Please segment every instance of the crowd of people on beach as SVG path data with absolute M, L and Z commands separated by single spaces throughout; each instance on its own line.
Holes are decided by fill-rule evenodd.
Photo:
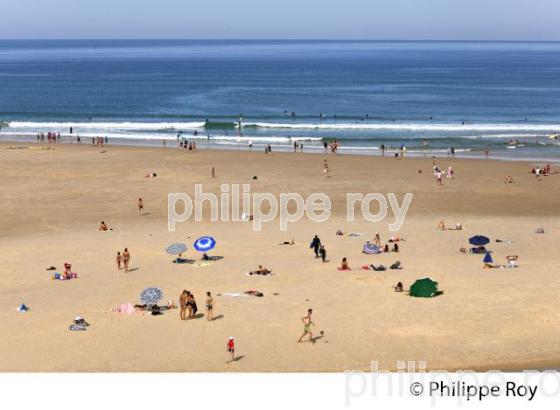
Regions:
M 552 173 L 551 166 L 550 164 L 547 164 L 543 166 L 538 165 L 535 167 L 531 168 L 531 173 L 535 175 L 536 177 L 549 175 Z
M 183 149 L 186 151 L 196 151 L 197 147 L 196 142 L 194 141 L 180 141 L 179 146 L 179 148 Z
M 52 132 L 50 131 L 46 133 L 43 132 L 37 133 L 36 137 L 38 142 L 43 142 L 46 138 L 49 144 L 50 143 L 55 143 L 60 142 L 60 140 L 61 136 L 59 132 Z

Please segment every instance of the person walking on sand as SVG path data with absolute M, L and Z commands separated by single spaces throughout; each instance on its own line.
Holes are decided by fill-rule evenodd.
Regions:
M 139 214 L 142 215 L 143 215 L 143 206 L 144 208 L 143 200 L 144 199 L 140 198 L 138 200 L 138 206 Z
M 130 254 L 127 248 L 125 248 L 122 255 L 122 259 L 124 264 L 125 272 L 125 273 L 129 271 L 129 268 Z
M 213 166 L 211 170 L 211 177 L 214 178 L 215 178 L 215 167 Z
M 325 247 L 322 245 L 321 244 L 319 251 L 319 253 L 321 257 L 323 263 L 327 262 L 326 261 L 326 255 L 327 253 Z
M 179 298 L 180 308 L 180 319 L 185 321 L 186 317 L 187 309 L 187 305 L 188 291 L 184 289 Z
M 234 361 L 235 359 L 235 348 L 234 337 L 232 336 L 230 336 L 228 340 L 228 342 L 226 346 L 229 357 L 229 361 L 225 362 L 227 363 L 230 363 Z
M 207 320 L 209 321 L 213 321 L 213 312 L 214 302 L 210 291 L 208 291 L 207 294 L 206 304 L 207 314 Z
M 320 257 L 319 256 L 319 249 L 321 245 L 321 242 L 318 236 L 319 235 L 315 235 L 311 243 L 311 246 L 309 247 L 313 248 L 315 255 L 316 258 Z
M 307 314 L 307 315 L 302 318 L 302 321 L 304 325 L 304 329 L 303 333 L 299 339 L 297 343 L 301 343 L 303 339 L 306 335 L 309 335 L 309 340 L 313 343 L 315 343 L 315 340 L 313 339 L 313 335 L 311 331 L 311 326 L 315 325 L 313 321 L 311 316 L 313 311 L 311 310 L 313 309 L 308 309 Z
M 122 257 L 120 252 L 117 252 L 116 261 L 118 271 L 119 270 L 121 270 Z

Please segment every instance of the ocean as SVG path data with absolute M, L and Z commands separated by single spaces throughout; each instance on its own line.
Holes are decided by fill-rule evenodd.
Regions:
M 86 142 L 97 136 L 108 137 L 110 143 L 146 145 L 172 146 L 182 139 L 195 140 L 199 147 L 230 149 L 259 149 L 270 143 L 273 150 L 291 151 L 295 140 L 302 144 L 305 152 L 323 152 L 323 143 L 337 140 L 342 153 L 379 154 L 382 143 L 390 151 L 405 146 L 408 155 L 445 155 L 452 146 L 458 156 L 483 156 L 487 149 L 494 158 L 538 160 L 556 162 L 560 160 L 560 106 L 560 43 L 461 42 L 187 40 L 0 40 L 0 141 L 34 141 L 38 132 L 60 132 L 62 142 L 72 142 L 78 134 Z

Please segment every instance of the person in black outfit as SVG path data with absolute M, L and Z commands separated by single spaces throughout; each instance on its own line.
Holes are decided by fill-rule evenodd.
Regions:
M 321 245 L 321 242 L 318 236 L 316 235 L 315 235 L 311 243 L 311 248 L 313 248 L 315 255 L 315 257 L 319 258 L 319 249 Z
M 321 255 L 322 262 L 326 262 L 326 250 L 324 246 L 322 245 L 321 244 L 319 251 L 320 257 Z

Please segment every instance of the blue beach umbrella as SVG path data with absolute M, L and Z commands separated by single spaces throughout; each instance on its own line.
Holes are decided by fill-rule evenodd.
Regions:
M 490 264 L 493 263 L 493 260 L 490 253 L 486 253 L 485 258 L 484 256 L 483 262 L 486 263 Z
M 184 253 L 187 249 L 187 245 L 183 243 L 174 243 L 165 248 L 166 253 L 172 255 L 178 255 Z
M 193 245 L 196 250 L 200 252 L 206 252 L 214 248 L 216 244 L 215 238 L 208 236 L 198 238 Z
M 163 299 L 163 293 L 161 289 L 153 287 L 151 287 L 143 290 L 140 296 L 140 298 L 141 302 L 147 305 L 151 305 L 156 304 L 161 300 Z
M 469 241 L 470 244 L 476 246 L 482 246 L 486 245 L 490 242 L 489 238 L 486 237 L 481 235 L 477 235 L 470 238 Z

